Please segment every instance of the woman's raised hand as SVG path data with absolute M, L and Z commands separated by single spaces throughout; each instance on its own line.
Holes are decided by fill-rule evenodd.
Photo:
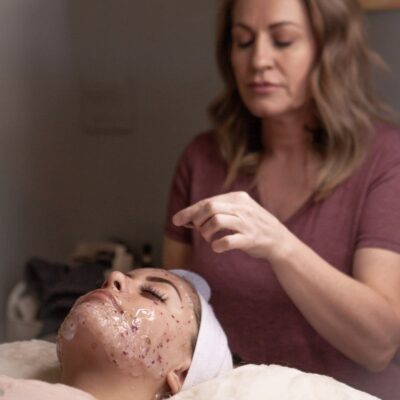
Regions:
M 178 212 L 173 218 L 173 223 L 178 226 L 190 225 L 199 231 L 203 238 L 210 243 L 215 252 L 220 253 L 230 250 L 237 249 L 241 250 L 256 258 L 267 259 L 271 261 L 277 257 L 282 257 L 290 247 L 290 243 L 294 237 L 278 219 L 263 208 L 245 192 L 231 192 L 202 200 Z M 218 239 L 213 237 L 219 232 Z

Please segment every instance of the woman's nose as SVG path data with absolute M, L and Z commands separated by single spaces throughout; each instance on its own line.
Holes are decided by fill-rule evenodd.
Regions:
M 113 271 L 109 276 L 104 283 L 102 287 L 105 288 L 109 288 L 113 290 L 120 291 L 124 291 L 126 288 L 126 276 L 122 273 L 118 271 Z
M 273 68 L 274 64 L 273 50 L 270 45 L 267 38 L 260 37 L 256 39 L 253 50 L 252 59 L 252 65 L 256 71 Z

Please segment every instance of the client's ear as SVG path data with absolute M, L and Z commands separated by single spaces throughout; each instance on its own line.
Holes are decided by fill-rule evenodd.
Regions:
M 177 393 L 181 390 L 188 371 L 191 363 L 191 359 L 188 359 L 177 366 L 167 374 L 166 381 L 166 382 L 169 387 L 171 394 L 173 395 Z

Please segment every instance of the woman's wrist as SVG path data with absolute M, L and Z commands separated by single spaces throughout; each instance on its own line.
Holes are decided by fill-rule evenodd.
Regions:
M 267 255 L 266 257 L 272 265 L 285 265 L 289 264 L 293 260 L 294 260 L 299 251 L 299 247 L 300 241 L 297 237 L 284 226 L 282 226 L 283 231 L 275 244 L 267 251 Z

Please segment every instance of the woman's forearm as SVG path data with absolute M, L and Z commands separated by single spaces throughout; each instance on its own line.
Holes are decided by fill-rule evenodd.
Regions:
M 383 370 L 396 353 L 400 342 L 400 320 L 392 304 L 380 293 L 366 285 L 344 274 L 326 262 L 311 249 L 294 237 L 293 244 L 284 256 L 274 259 L 272 265 L 278 279 L 284 289 L 303 315 L 319 334 L 334 347 L 354 361 L 373 371 Z

